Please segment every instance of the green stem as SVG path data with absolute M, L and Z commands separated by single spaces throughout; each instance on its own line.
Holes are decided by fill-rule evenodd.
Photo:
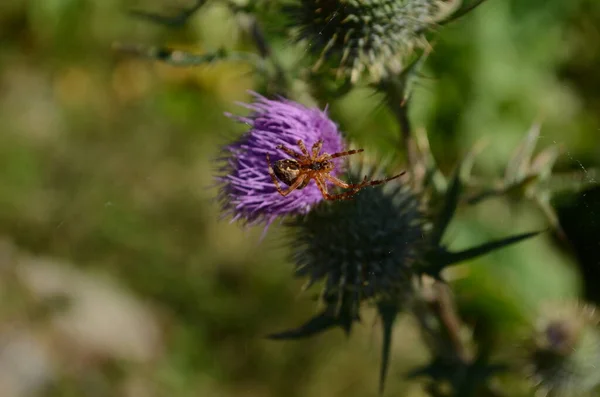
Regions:
M 277 94 L 283 95 L 288 91 L 289 83 L 287 79 L 285 71 L 278 59 L 276 58 L 268 41 L 265 36 L 264 32 L 255 16 L 252 15 L 249 28 L 250 34 L 253 40 L 261 58 L 271 63 L 275 70 L 274 82 L 276 87 Z
M 402 150 L 405 154 L 412 180 L 414 181 L 416 176 L 415 173 L 418 162 L 417 147 L 412 132 L 412 128 L 408 113 L 408 108 L 409 100 L 404 97 L 404 91 L 403 87 L 397 87 L 398 83 L 397 83 L 391 81 L 386 83 L 384 87 L 386 95 L 386 99 L 388 106 L 394 115 L 399 126 L 402 145 L 403 145 Z

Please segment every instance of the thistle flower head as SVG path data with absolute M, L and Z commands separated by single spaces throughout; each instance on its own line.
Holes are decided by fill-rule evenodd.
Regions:
M 320 139 L 323 140 L 322 152 L 333 153 L 342 151 L 344 146 L 342 137 L 335 123 L 329 119 L 325 111 L 314 108 L 312 109 L 288 100 L 269 100 L 255 93 L 256 102 L 244 105 L 253 112 L 247 117 L 232 116 L 251 127 L 239 140 L 222 148 L 222 157 L 224 163 L 218 180 L 221 187 L 219 198 L 224 212 L 233 215 L 234 220 L 240 219 L 249 224 L 263 223 L 268 225 L 278 218 L 286 215 L 305 214 L 323 199 L 318 187 L 312 181 L 304 189 L 294 191 L 285 197 L 279 194 L 268 172 L 266 157 L 268 153 L 272 162 L 289 157 L 275 146 L 282 144 L 297 151 L 297 141 L 302 139 L 309 148 Z M 337 175 L 340 171 L 338 163 L 332 174 Z
M 538 320 L 534 334 L 529 341 L 528 358 L 528 372 L 538 388 L 539 394 L 543 396 L 566 397 L 582 396 L 590 392 L 600 384 L 600 373 L 598 369 L 600 365 L 600 331 L 598 327 L 598 320 L 592 308 L 583 306 L 569 305 L 555 308 L 547 314 L 543 314 Z
M 338 64 L 338 74 L 350 76 L 351 81 L 356 82 L 363 71 L 368 70 L 375 81 L 391 73 L 397 73 L 403 68 L 403 59 L 416 47 L 422 46 L 424 42 L 423 33 L 431 28 L 436 21 L 443 3 L 439 0 L 299 0 L 288 8 L 293 26 L 298 28 L 297 40 L 307 40 L 309 50 L 320 57 L 315 68 L 326 59 Z

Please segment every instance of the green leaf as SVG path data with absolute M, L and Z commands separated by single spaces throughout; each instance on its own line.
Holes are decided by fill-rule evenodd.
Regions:
M 508 246 L 522 241 L 540 234 L 543 231 L 536 231 L 513 236 L 490 242 L 465 250 L 458 252 L 450 252 L 443 249 L 433 254 L 431 260 L 434 267 L 434 273 L 438 274 L 446 267 L 458 263 L 470 260 L 489 253 L 496 250 L 504 248 Z
M 456 363 L 451 363 L 447 361 L 440 358 L 436 358 L 429 364 L 415 369 L 411 371 L 406 374 L 407 379 L 415 379 L 421 377 L 427 377 L 438 381 L 451 379 L 452 375 L 456 368 Z
M 268 335 L 267 338 L 277 340 L 281 340 L 298 339 L 310 337 L 336 326 L 341 327 L 347 335 L 350 333 L 353 322 L 360 320 L 358 313 L 358 301 L 355 293 L 346 292 L 341 294 L 340 296 L 332 295 L 324 298 L 326 305 L 325 309 L 319 314 L 312 318 L 302 325 L 296 328 Z
M 296 328 L 268 335 L 267 338 L 277 340 L 297 339 L 310 337 L 319 333 L 326 331 L 326 330 L 335 326 L 341 326 L 346 329 L 341 318 L 337 318 L 333 316 L 327 311 L 324 311 L 317 315 L 302 325 Z
M 482 394 L 477 394 L 489 381 L 494 375 L 507 371 L 510 367 L 505 364 L 495 364 L 489 363 L 487 357 L 479 357 L 473 362 L 466 362 L 447 360 L 437 357 L 428 365 L 415 369 L 407 374 L 407 378 L 412 379 L 422 377 L 429 378 L 432 382 L 432 390 L 439 390 L 443 384 L 449 383 L 452 388 L 451 394 L 445 393 L 439 395 L 462 397 L 479 396 Z
M 380 395 L 384 393 L 385 381 L 389 366 L 389 359 L 392 341 L 392 328 L 400 309 L 397 304 L 386 302 L 378 303 L 378 311 L 382 321 L 383 340 L 382 343 L 382 355 L 380 372 L 379 391 Z
M 436 219 L 432 233 L 432 239 L 431 241 L 434 246 L 440 246 L 441 241 L 446 230 L 451 220 L 455 213 L 463 188 L 460 176 L 461 174 L 461 165 L 459 165 L 454 175 L 446 192 L 442 208 Z
M 490 189 L 477 193 L 470 197 L 466 200 L 468 204 L 473 205 L 492 197 L 497 197 L 507 195 L 512 195 L 518 192 L 523 192 L 527 188 L 533 183 L 537 182 L 539 176 L 534 174 L 535 175 L 530 175 L 514 183 L 498 188 L 494 188 Z
M 189 8 L 181 9 L 175 16 L 167 16 L 156 13 L 148 12 L 140 10 L 130 10 L 129 13 L 133 17 L 144 20 L 149 22 L 167 26 L 167 27 L 174 28 L 183 26 L 193 14 L 201 8 L 206 2 L 206 0 L 197 0 L 195 4 Z

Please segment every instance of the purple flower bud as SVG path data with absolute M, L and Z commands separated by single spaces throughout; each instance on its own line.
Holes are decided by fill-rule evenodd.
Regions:
M 272 163 L 289 156 L 275 146 L 282 144 L 297 152 L 301 151 L 296 143 L 301 139 L 309 150 L 319 139 L 323 140 L 322 153 L 336 153 L 344 150 L 344 143 L 336 124 L 328 118 L 327 113 L 316 108 L 308 108 L 292 101 L 282 99 L 270 100 L 254 93 L 256 100 L 253 104 L 241 104 L 253 111 L 249 117 L 230 116 L 251 127 L 239 140 L 222 148 L 222 159 L 225 163 L 221 169 L 222 174 L 217 178 L 220 186 L 219 200 L 225 215 L 233 215 L 233 221 L 240 220 L 250 225 L 262 223 L 268 226 L 277 218 L 287 215 L 305 214 L 324 198 L 313 180 L 305 188 L 296 190 L 285 197 L 278 193 L 269 174 L 266 157 L 268 153 Z M 332 174 L 337 176 L 341 173 L 339 160 Z M 287 186 L 283 182 L 281 187 L 285 190 Z

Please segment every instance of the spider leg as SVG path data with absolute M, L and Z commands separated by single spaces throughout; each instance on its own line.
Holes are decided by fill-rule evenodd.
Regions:
M 301 154 L 296 152 L 281 144 L 276 146 L 276 149 L 284 151 L 285 153 L 302 161 L 306 161 L 308 159 L 307 156 Z
M 319 139 L 312 147 L 312 159 L 317 158 L 317 157 L 321 149 L 323 144 L 323 140 L 321 139 Z
M 317 159 L 315 160 L 318 161 L 322 161 L 330 159 L 332 159 L 340 157 L 347 156 L 363 152 L 365 150 L 363 149 L 355 149 L 357 150 L 352 150 L 330 154 L 324 154 Z
M 284 197 L 285 197 L 295 190 L 304 182 L 306 178 L 306 174 L 301 174 L 297 179 L 292 185 L 290 185 L 288 189 L 284 191 L 279 187 L 281 186 L 276 186 L 277 189 L 280 194 Z
M 380 180 L 376 180 L 366 181 L 366 177 L 365 176 L 364 186 L 372 186 L 382 184 L 384 183 L 400 177 L 406 173 L 406 171 L 402 171 L 401 173 L 391 177 L 384 179 Z
M 326 200 L 342 200 L 349 199 L 358 192 L 359 189 L 353 189 L 349 191 L 340 194 L 332 195 L 328 193 L 324 180 L 322 179 L 321 175 L 317 174 L 313 176 L 313 177 L 321 193 Z
M 306 158 L 310 158 L 310 155 L 303 141 L 301 139 L 297 141 L 297 144 Z
M 367 185 L 368 183 L 366 175 L 365 177 L 361 183 L 357 184 L 349 184 L 340 180 L 340 179 L 329 174 L 324 174 L 323 177 L 328 180 L 335 185 L 345 189 L 359 189 Z
M 306 178 L 306 174 L 302 174 L 298 176 L 298 177 L 294 182 L 287 190 L 283 190 L 275 174 L 271 165 L 270 158 L 269 154 L 266 154 L 266 157 L 268 165 L 268 172 L 277 190 L 281 195 L 285 197 L 300 186 L 304 182 Z

